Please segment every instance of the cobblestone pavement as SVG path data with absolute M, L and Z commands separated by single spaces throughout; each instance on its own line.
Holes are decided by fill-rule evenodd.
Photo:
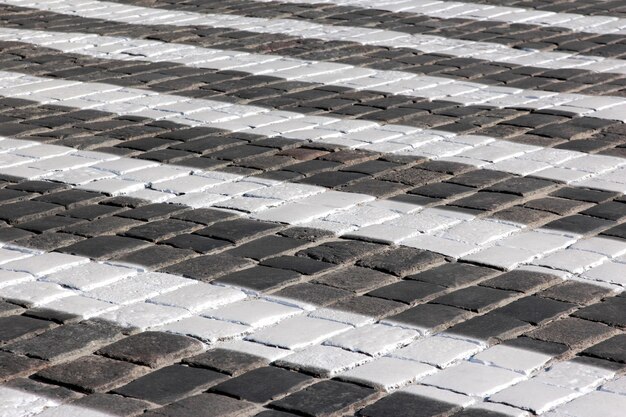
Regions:
M 540 415 L 548 417 L 623 417 L 626 406 L 626 31 L 626 1 L 593 0 L 282 0 L 0 0 L 0 417 L 350 417 L 502 417 Z

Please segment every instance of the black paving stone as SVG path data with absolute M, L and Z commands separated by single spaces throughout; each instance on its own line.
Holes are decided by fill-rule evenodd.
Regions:
M 601 302 L 588 306 L 577 311 L 572 315 L 578 317 L 588 320 L 600 322 L 611 326 L 626 327 L 626 298 L 622 297 L 612 297 L 606 299 Z
M 245 353 L 227 349 L 216 348 L 183 360 L 183 362 L 192 366 L 207 368 L 216 371 L 232 376 L 236 376 L 268 364 L 266 359 Z
M 608 360 L 621 363 L 626 363 L 626 334 L 620 334 L 599 343 L 583 351 L 582 354 L 585 355 Z
M 141 240 L 131 238 L 116 236 L 98 236 L 81 241 L 61 249 L 62 252 L 68 253 L 81 256 L 85 256 L 96 260 L 108 259 L 114 256 L 122 254 L 149 246 L 149 243 Z
M 182 233 L 191 231 L 199 227 L 197 224 L 189 222 L 173 219 L 164 219 L 166 220 L 155 221 L 131 228 L 125 233 L 127 236 L 151 241 L 155 242 L 160 240 L 164 240 L 178 235 Z
M 364 417 L 383 417 L 392 416 L 415 417 L 431 417 L 449 415 L 456 410 L 460 409 L 460 406 L 416 395 L 401 392 L 397 392 L 387 396 L 368 406 L 359 411 L 357 415 Z
M 429 283 L 411 280 L 404 280 L 385 286 L 381 287 L 375 290 L 368 292 L 367 295 L 402 302 L 409 304 L 432 297 L 446 290 L 446 288 L 441 286 Z
M 64 232 L 87 237 L 97 237 L 103 235 L 111 235 L 124 232 L 130 228 L 141 224 L 141 221 L 113 216 L 111 217 L 106 217 L 87 222 L 74 225 L 67 227 L 62 230 Z M 142 245 L 147 245 L 147 243 L 143 241 Z M 130 242 L 136 239 L 129 239 Z M 137 242 L 141 242 L 138 239 Z
M 329 308 L 337 309 L 343 311 L 359 314 L 375 318 L 379 318 L 393 314 L 406 306 L 405 304 L 389 300 L 374 297 L 362 296 L 357 296 L 351 298 L 345 299 L 329 306 Z
M 104 392 L 123 384 L 131 381 L 145 372 L 145 368 L 125 362 L 92 355 L 83 357 L 73 361 L 51 367 L 37 373 L 36 377 L 58 384 L 89 393 L 94 392 Z
M 507 339 L 518 335 L 525 331 L 529 330 L 531 327 L 528 323 L 506 315 L 498 314 L 496 310 L 483 315 L 475 317 L 454 326 L 447 330 L 451 333 L 469 337 L 490 343 L 494 341 Z
M 536 296 L 531 296 L 522 298 L 496 310 L 497 313 L 507 315 L 534 325 L 538 325 L 562 315 L 576 307 L 574 304 L 567 303 L 540 297 Z
M 547 228 L 585 235 L 586 234 L 596 233 L 600 231 L 608 228 L 614 225 L 614 222 L 589 216 L 581 215 L 572 215 L 574 216 L 563 217 L 546 224 L 545 227 Z
M 0 317 L 0 343 L 5 343 L 15 341 L 42 333 L 50 329 L 56 325 L 53 322 L 45 320 L 41 320 L 25 316 L 17 315 Z
M 264 403 L 298 390 L 301 387 L 314 381 L 314 378 L 295 372 L 290 371 L 275 367 L 263 367 L 248 372 L 224 382 L 212 388 L 213 391 L 227 395 L 236 398 L 258 403 Z
M 193 396 L 174 403 L 162 408 L 143 414 L 147 417 L 238 417 L 249 414 L 255 406 L 251 403 L 234 399 L 226 396 L 208 393 Z
M 516 295 L 514 292 L 479 286 L 473 286 L 455 291 L 437 298 L 431 302 L 435 303 L 447 305 L 461 308 L 475 312 L 480 313 L 497 306 L 505 302 L 510 298 Z
M 225 240 L 234 243 L 241 243 L 245 241 L 276 230 L 280 227 L 278 224 L 246 219 L 238 219 L 220 222 L 199 230 L 196 233 L 200 235 Z
M 357 408 L 366 400 L 374 396 L 377 392 L 372 389 L 356 385 L 332 380 L 317 383 L 303 390 L 290 395 L 280 400 L 271 403 L 271 406 L 280 409 L 311 417 L 319 417 L 328 415 L 332 413 L 338 413 Z
M 236 248 L 229 251 L 228 253 L 234 256 L 237 256 L 249 258 L 259 261 L 272 256 L 276 256 L 296 249 L 305 243 L 300 240 L 286 237 L 276 236 L 266 236 L 241 245 Z
M 419 328 L 424 328 L 436 331 L 464 320 L 471 316 L 471 312 L 451 306 L 436 304 L 421 304 L 408 309 L 396 315 L 385 318 L 389 321 L 402 324 L 415 326 Z
M 63 206 L 39 201 L 23 201 L 0 206 L 0 219 L 12 224 L 33 220 L 43 216 L 55 214 L 63 211 Z
M 171 216 L 172 214 L 181 212 L 185 210 L 184 206 L 170 204 L 156 203 L 154 204 L 150 204 L 123 212 L 118 216 L 139 220 L 148 221 L 152 221 Z
M 426 269 L 434 265 L 444 262 L 444 257 L 429 251 L 422 250 L 406 247 L 398 247 L 385 252 L 368 256 L 362 259 L 358 263 L 359 266 L 370 268 L 393 274 L 397 276 L 405 276 L 423 269 Z
M 126 361 L 155 368 L 174 362 L 179 359 L 202 351 L 203 347 L 201 343 L 194 339 L 188 337 L 161 332 L 151 331 L 146 331 L 123 339 L 100 349 L 97 353 L 104 356 L 119 360 Z
M 144 400 L 163 405 L 173 402 L 198 393 L 217 383 L 226 378 L 225 375 L 206 369 L 197 368 L 180 365 L 172 365 L 158 370 L 133 381 L 113 392 L 126 396 Z
M 232 245 L 231 243 L 223 240 L 215 239 L 193 234 L 181 234 L 174 237 L 161 241 L 161 243 L 173 246 L 182 249 L 188 249 L 202 253 L 206 253 Z
M 541 191 L 544 191 L 556 185 L 554 182 L 535 178 L 517 177 L 513 177 L 484 189 L 487 191 L 491 191 L 512 194 L 525 197 Z
M 261 261 L 260 265 L 283 269 L 298 272 L 305 275 L 312 275 L 334 267 L 336 266 L 330 263 L 298 256 L 281 256 L 277 257 L 271 258 Z

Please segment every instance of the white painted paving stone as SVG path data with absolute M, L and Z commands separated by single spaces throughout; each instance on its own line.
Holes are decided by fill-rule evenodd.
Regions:
M 505 416 L 516 417 L 525 417 L 530 415 L 528 411 L 523 410 L 498 403 L 482 402 L 478 402 L 466 408 L 469 410 L 482 410 L 494 412 L 499 413 Z
M 463 407 L 467 407 L 476 402 L 476 399 L 472 397 L 456 392 L 431 386 L 417 384 L 419 385 L 413 385 L 400 389 L 401 392 L 424 397 L 434 400 L 457 405 Z
M 153 303 L 183 308 L 192 312 L 197 313 L 204 310 L 228 304 L 245 299 L 248 296 L 242 291 L 237 289 L 218 286 L 200 282 L 196 284 L 189 285 L 149 299 L 148 301 Z
M 614 377 L 615 372 L 610 370 L 577 362 L 573 361 L 562 361 L 552 365 L 546 370 L 535 376 L 533 380 L 549 385 L 552 385 L 582 392 L 587 392 L 593 389 L 602 383 Z
M 153 272 L 143 273 L 117 281 L 105 287 L 99 287 L 85 292 L 84 295 L 90 297 L 117 304 L 129 304 L 155 297 L 166 292 L 175 290 L 188 285 L 194 285 L 198 283 L 197 281 L 169 274 Z
M 13 285 L 36 280 L 36 278 L 28 273 L 22 272 L 8 271 L 4 271 L 0 270 L 0 288 Z
M 543 384 L 533 379 L 527 381 L 523 381 L 511 387 L 505 389 L 489 397 L 490 401 L 502 403 L 531 411 L 537 414 L 542 414 L 549 410 L 554 408 L 559 405 L 569 401 L 581 395 L 580 393 L 569 389 L 556 386 Z
M 417 361 L 433 365 L 441 368 L 445 368 L 458 361 L 468 358 L 483 349 L 481 345 L 464 340 L 436 335 L 416 340 L 408 345 L 389 354 L 392 357 Z
M 268 326 L 285 319 L 303 313 L 302 309 L 274 302 L 258 299 L 249 299 L 228 304 L 215 309 L 211 309 L 201 312 L 200 314 L 207 317 L 247 325 L 256 328 Z
M 606 383 L 601 386 L 601 390 L 623 395 L 626 395 L 626 375 L 621 377 L 613 380 Z
M 225 340 L 242 337 L 252 332 L 252 327 L 236 323 L 195 316 L 181 319 L 181 320 L 159 327 L 154 330 L 164 331 L 193 337 L 197 338 L 206 343 L 213 343 Z
M 191 314 L 186 310 L 178 308 L 141 302 L 122 306 L 120 308 L 104 314 L 98 317 L 103 319 L 112 321 L 122 326 L 126 327 L 135 328 L 141 331 L 173 322 L 189 316 Z
M 20 259 L 27 258 L 33 256 L 33 253 L 26 252 L 20 251 L 14 249 L 6 248 L 0 248 L 0 265 L 3 264 Z
M 390 391 L 413 382 L 425 376 L 433 373 L 437 371 L 435 367 L 418 362 L 389 357 L 381 357 L 369 362 L 347 371 L 340 374 L 338 378 L 343 380 L 352 381 L 386 391 Z
M 0 269 L 13 271 L 26 272 L 35 276 L 39 277 L 82 264 L 88 263 L 90 259 L 82 257 L 60 253 L 50 252 L 16 260 L 0 265 Z
M 22 304 L 35 307 L 64 297 L 67 297 L 75 293 L 56 284 L 36 281 L 28 281 L 0 288 L 0 297 L 18 304 Z
M 536 260 L 535 264 L 555 269 L 557 269 L 579 274 L 592 267 L 601 265 L 607 259 L 604 255 L 596 253 L 584 251 L 579 251 L 571 249 L 563 249 Z
M 326 345 L 335 346 L 352 351 L 363 353 L 372 356 L 376 356 L 383 355 L 408 344 L 419 336 L 419 332 L 409 329 L 383 324 L 372 324 L 349 330 L 339 335 L 332 337 L 323 343 Z
M 601 236 L 603 237 L 593 237 L 579 241 L 570 246 L 571 249 L 586 251 L 597 253 L 613 258 L 626 254 L 626 247 L 621 239 Z
M 570 402 L 560 406 L 555 409 L 557 415 L 569 417 L 622 417 L 626 408 L 626 396 L 602 391 L 595 391 L 578 398 Z
M 493 246 L 481 250 L 475 253 L 464 256 L 460 259 L 467 261 L 507 270 L 513 269 L 519 265 L 530 262 L 538 255 L 535 250 L 523 249 L 519 248 L 515 250 L 511 250 L 511 248 L 499 246 Z
M 626 288 L 626 263 L 609 261 L 586 271 L 581 275 L 582 278 L 587 279 L 591 282 L 596 282 L 613 283 Z
M 435 386 L 443 389 L 447 389 L 468 395 L 478 397 L 484 397 L 497 392 L 525 379 L 526 377 L 518 373 L 500 368 L 488 366 L 476 363 L 466 362 L 462 362 L 461 364 L 449 367 L 433 375 L 428 376 L 421 380 L 422 384 Z
M 374 323 L 375 319 L 371 317 L 364 315 L 337 310 L 330 308 L 320 308 L 311 312 L 307 315 L 310 317 L 320 318 L 337 322 L 351 325 L 355 327 L 360 327 L 365 325 Z
M 17 417 L 32 416 L 42 412 L 48 408 L 56 407 L 60 405 L 60 400 L 37 395 L 33 393 L 24 392 L 20 390 L 8 387 L 0 386 L 0 398 L 3 398 L 0 402 L 0 414 L 4 417 Z
M 247 337 L 247 339 L 259 343 L 294 350 L 301 349 L 308 346 L 319 343 L 338 334 L 354 328 L 348 325 L 326 320 L 302 316 L 296 316 L 282 321 L 273 326 L 259 330 Z
M 500 344 L 489 348 L 477 354 L 470 359 L 473 362 L 481 363 L 485 365 L 494 366 L 507 369 L 527 375 L 529 375 L 540 368 L 553 358 L 551 355 L 526 349 L 522 349 Z
M 272 362 L 291 354 L 294 351 L 273 346 L 270 346 L 245 340 L 236 340 L 222 343 L 215 346 L 225 349 L 245 353 L 266 359 L 267 361 Z
M 120 280 L 131 276 L 137 274 L 137 270 L 125 267 L 95 262 L 90 262 L 46 275 L 42 278 L 46 281 L 53 282 L 71 288 L 86 291 L 107 285 Z
M 360 365 L 371 360 L 372 358 L 363 354 L 349 351 L 336 347 L 320 345 L 314 345 L 279 359 L 275 364 L 281 366 L 314 374 L 324 377 L 333 377 L 342 372 Z
M 110 312 L 119 308 L 119 306 L 114 304 L 78 295 L 71 295 L 47 303 L 43 303 L 42 306 L 47 309 L 75 315 L 83 319 L 87 319 L 101 315 Z

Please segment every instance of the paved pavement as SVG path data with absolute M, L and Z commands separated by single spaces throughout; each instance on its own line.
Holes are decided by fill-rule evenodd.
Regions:
M 496 417 L 542 415 L 548 417 L 623 417 L 626 404 L 626 75 L 626 2 L 622 0 L 518 0 L 514 1 L 362 0 L 227 0 L 0 0 L 0 417 L 246 417 L 436 417 Z

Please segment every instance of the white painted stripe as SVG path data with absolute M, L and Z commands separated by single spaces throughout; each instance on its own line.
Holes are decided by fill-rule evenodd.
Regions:
M 409 328 L 391 323 L 374 325 L 370 319 L 310 305 L 301 308 L 296 300 L 282 299 L 184 278 L 65 254 L 42 252 L 10 245 L 0 248 L 0 298 L 80 316 L 86 319 L 98 317 L 125 327 L 163 331 L 192 336 L 211 346 L 253 353 L 271 360 L 279 359 L 281 364 L 361 383 L 388 391 L 396 390 L 451 402 L 463 406 L 512 412 L 516 410 L 503 404 L 540 413 L 594 391 L 602 383 L 615 377 L 615 372 L 567 361 L 546 369 L 546 364 L 554 359 L 551 355 L 500 345 L 488 347 L 483 342 L 448 333 L 433 335 L 421 329 Z M 5 386 L 0 388 L 0 414 L 7 416 L 38 415 L 51 417 L 68 415 L 77 409 Z M 546 398 L 524 395 L 524 391 L 535 389 L 537 384 L 551 395 Z M 88 287 L 84 286 L 86 274 L 90 277 Z
M 280 2 L 309 4 L 324 3 L 339 5 L 407 13 L 438 18 L 453 19 L 457 18 L 486 21 L 526 24 L 550 27 L 560 27 L 569 29 L 575 32 L 582 32 L 602 34 L 626 34 L 626 19 L 609 16 L 598 15 L 590 16 L 573 13 L 563 13 L 530 9 L 518 7 L 498 6 L 476 3 L 433 0 L 407 0 L 403 1 L 391 0 L 378 1 L 374 0 L 282 0 Z M 260 2 L 268 2 L 274 0 L 254 0 Z
M 626 284 L 623 278 L 626 267 L 626 242 L 600 238 L 585 240 L 579 235 L 544 229 L 529 230 L 524 225 L 507 223 L 491 219 L 480 219 L 467 214 L 439 208 L 424 208 L 415 205 L 380 199 L 366 195 L 334 191 L 320 187 L 210 171 L 205 171 L 94 152 L 21 140 L 5 139 L 0 141 L 0 173 L 32 179 L 46 179 L 73 185 L 77 188 L 114 195 L 126 195 L 145 199 L 152 202 L 167 202 L 188 205 L 195 208 L 210 207 L 229 209 L 249 218 L 295 225 L 303 225 L 331 231 L 340 236 L 354 236 L 423 249 L 508 270 L 524 265 L 533 265 L 550 268 L 568 277 L 582 275 L 582 279 L 599 282 L 621 290 Z
M 265 75 L 293 81 L 330 84 L 358 90 L 369 90 L 458 103 L 464 105 L 488 105 L 498 107 L 513 107 L 522 105 L 529 108 L 563 110 L 591 117 L 626 120 L 626 98 L 610 96 L 592 96 L 580 94 L 562 93 L 488 85 L 443 77 L 416 75 L 408 72 L 379 70 L 355 67 L 351 65 L 304 60 L 272 55 L 257 54 L 225 50 L 219 50 L 172 43 L 87 34 L 0 28 L 0 40 L 16 41 L 47 47 L 64 52 L 95 57 L 101 59 L 111 59 L 127 61 L 173 62 L 192 67 L 222 70 L 234 70 L 255 75 Z
M 622 60 L 562 52 L 547 52 L 534 50 L 513 48 L 495 43 L 460 40 L 431 35 L 411 34 L 394 31 L 346 26 L 317 24 L 303 20 L 255 18 L 234 15 L 214 14 L 205 14 L 148 8 L 96 0 L 85 2 L 78 0 L 68 0 L 64 2 L 8 0 L 0 0 L 0 4 L 8 4 L 45 10 L 63 14 L 139 25 L 162 24 L 181 27 L 198 25 L 219 28 L 230 28 L 264 33 L 281 34 L 304 38 L 312 38 L 333 41 L 349 41 L 367 45 L 375 45 L 396 48 L 404 47 L 427 53 L 436 53 L 522 65 L 555 69 L 576 68 L 590 71 L 626 74 L 626 62 Z M 105 15 L 101 10 L 108 10 Z
M 41 103 L 88 109 L 167 120 L 190 126 L 208 126 L 233 131 L 239 131 L 269 136 L 280 136 L 291 139 L 340 145 L 351 148 L 456 161 L 482 168 L 509 172 L 522 175 L 532 175 L 565 182 L 575 186 L 583 186 L 622 192 L 626 191 L 625 171 L 626 159 L 512 143 L 483 136 L 460 135 L 434 130 L 422 130 L 412 127 L 392 124 L 382 125 L 370 121 L 341 119 L 332 117 L 309 116 L 298 113 L 272 110 L 256 106 L 232 104 L 218 101 L 195 99 L 100 83 L 87 83 L 29 76 L 11 72 L 0 72 L 0 95 L 26 99 Z M 21 156 L 1 164 L 7 166 L 33 162 Z M 41 172 L 25 170 L 20 176 L 37 176 Z

